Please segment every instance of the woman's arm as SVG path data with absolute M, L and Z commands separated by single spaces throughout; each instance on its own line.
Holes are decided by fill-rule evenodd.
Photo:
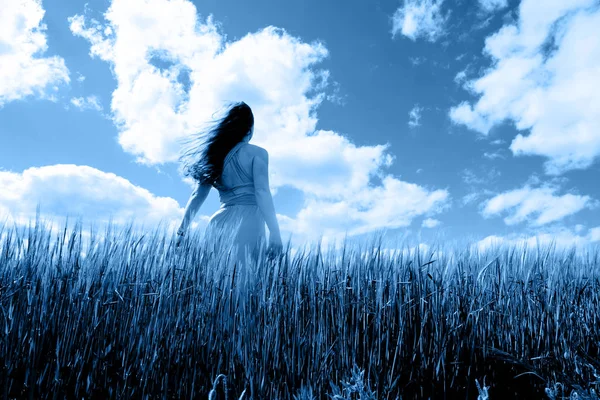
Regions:
M 253 174 L 255 189 L 255 193 L 258 206 L 262 213 L 269 230 L 269 243 L 277 245 L 281 245 L 281 236 L 278 222 L 277 220 L 269 185 L 268 170 L 268 155 L 267 151 L 261 148 L 257 156 L 254 157 L 253 162 Z
M 211 188 L 211 184 L 202 184 L 198 183 L 191 195 L 186 206 L 184 214 L 183 219 L 177 232 L 181 235 L 185 234 L 185 233 L 194 217 L 201 206 L 205 200 Z

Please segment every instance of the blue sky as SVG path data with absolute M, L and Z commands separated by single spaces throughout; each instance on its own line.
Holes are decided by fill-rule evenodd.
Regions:
M 600 12 L 597 0 L 549 1 L 541 13 L 537 1 L 475 0 L 465 1 L 413 0 L 334 3 L 315 1 L 214 1 L 120 0 L 87 2 L 23 0 L 19 2 L 3 1 L 0 33 L 0 215 L 22 224 L 32 216 L 39 200 L 44 215 L 58 219 L 66 215 L 82 215 L 86 221 L 137 219 L 150 226 L 163 219 L 173 227 L 179 222 L 191 188 L 177 173 L 178 139 L 197 130 L 223 101 L 244 100 L 253 108 L 257 120 L 253 141 L 269 150 L 272 190 L 284 237 L 291 233 L 299 241 L 317 237 L 340 238 L 346 231 L 358 238 L 384 228 L 390 238 L 405 237 L 421 242 L 467 239 L 485 245 L 493 241 L 556 239 L 559 244 L 594 244 L 600 241 L 598 162 L 600 151 Z M 202 229 L 219 204 L 214 190 L 203 206 L 193 228 Z

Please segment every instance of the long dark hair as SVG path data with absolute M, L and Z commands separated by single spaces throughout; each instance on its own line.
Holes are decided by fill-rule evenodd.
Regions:
M 254 124 L 254 117 L 250 107 L 243 102 L 230 103 L 226 109 L 225 116 L 213 121 L 207 128 L 185 140 L 186 145 L 179 159 L 182 164 L 182 172 L 184 176 L 189 176 L 201 183 L 214 184 L 222 175 L 224 159 L 231 150 L 248 135 Z

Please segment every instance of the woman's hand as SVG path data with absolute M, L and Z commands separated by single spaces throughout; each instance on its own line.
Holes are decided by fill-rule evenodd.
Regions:
M 274 237 L 269 239 L 269 245 L 267 251 L 268 258 L 271 259 L 280 256 L 283 252 L 283 245 L 280 237 Z
M 184 232 L 180 229 L 181 230 L 178 230 L 176 234 L 176 238 L 175 243 L 176 243 L 176 247 L 180 247 L 180 246 L 183 241 L 184 236 Z
M 202 205 L 208 195 L 212 186 L 208 184 L 202 184 L 198 183 L 195 189 L 192 193 L 189 199 L 184 212 L 184 216 L 182 221 L 177 232 L 178 236 L 176 239 L 176 246 L 179 247 L 184 238 L 182 238 L 201 205 Z

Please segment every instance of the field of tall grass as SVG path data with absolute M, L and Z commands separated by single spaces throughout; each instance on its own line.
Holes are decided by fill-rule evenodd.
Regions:
M 600 385 L 600 251 L 575 252 L 544 248 L 508 247 L 486 250 L 436 248 L 429 251 L 386 251 L 377 237 L 361 245 L 344 245 L 337 250 L 307 247 L 292 254 L 289 247 L 280 259 L 261 259 L 248 267 L 232 264 L 225 252 L 217 254 L 194 233 L 177 249 L 171 232 L 158 229 L 144 235 L 130 228 L 86 232 L 79 224 L 56 235 L 38 221 L 27 229 L 5 226 L 0 228 L 0 390 L 1 398 L 58 399 L 66 398 L 221 399 L 530 399 L 595 398 Z

